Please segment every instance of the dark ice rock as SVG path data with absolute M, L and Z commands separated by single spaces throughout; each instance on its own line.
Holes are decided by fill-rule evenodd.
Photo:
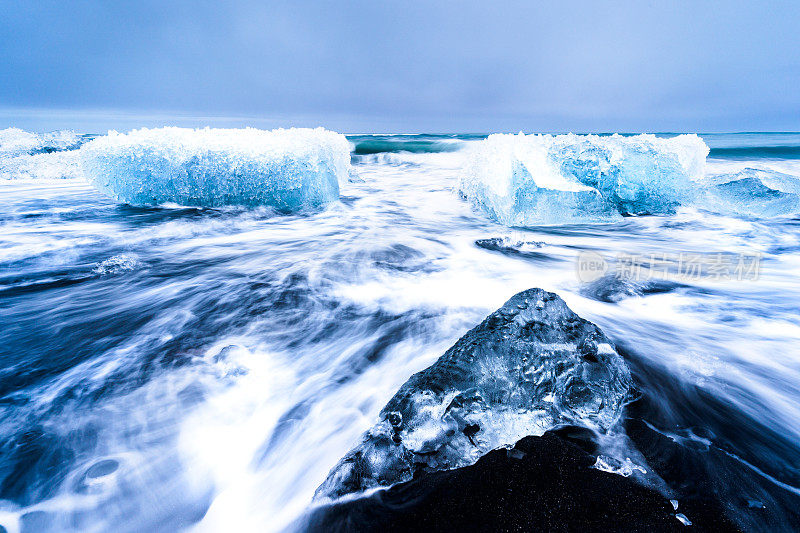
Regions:
M 581 287 L 580 292 L 583 296 L 599 301 L 609 303 L 616 303 L 627 298 L 655 294 L 671 292 L 686 286 L 680 283 L 664 279 L 637 280 L 615 273 L 611 273 L 585 284 Z
M 538 250 L 547 243 L 535 241 L 520 241 L 514 240 L 508 237 L 493 237 L 495 238 L 479 239 L 475 241 L 476 246 L 487 250 L 501 253 L 508 256 L 520 258 L 547 261 L 556 261 L 560 259 Z
M 455 343 L 436 363 L 411 377 L 381 411 L 379 422 L 367 432 L 360 444 L 346 455 L 317 490 L 316 498 L 333 498 L 379 486 L 385 486 L 411 479 L 416 470 L 446 470 L 470 465 L 491 450 L 510 446 L 527 435 L 540 435 L 557 425 L 574 424 L 602 431 L 614 424 L 619 416 L 631 383 L 629 370 L 608 339 L 594 324 L 580 318 L 556 295 L 540 289 L 529 289 L 516 295 Z
M 411 480 L 366 496 L 317 507 L 306 516 L 298 528 L 310 532 L 384 532 L 415 531 L 438 532 L 467 531 L 611 532 L 634 531 L 688 531 L 676 517 L 674 506 L 663 494 L 639 484 L 632 478 L 601 471 L 591 467 L 597 453 L 591 432 L 582 428 L 566 427 L 550 431 L 539 437 L 526 437 L 507 450 L 493 450 L 471 466 L 445 471 L 424 473 Z M 719 533 L 740 530 L 725 515 L 723 506 L 680 500 L 680 512 L 693 522 L 692 531 L 712 531 Z

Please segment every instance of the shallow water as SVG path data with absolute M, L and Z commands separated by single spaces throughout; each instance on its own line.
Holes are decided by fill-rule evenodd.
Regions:
M 765 507 L 774 527 L 789 529 L 795 516 L 788 510 L 800 501 L 800 293 L 800 221 L 729 218 L 685 209 L 670 217 L 628 217 L 622 223 L 511 229 L 495 224 L 454 192 L 465 149 L 475 138 L 394 136 L 368 145 L 352 158 L 358 178 L 343 187 L 341 201 L 320 211 L 281 216 L 265 209 L 142 208 L 115 204 L 80 179 L 0 180 L 0 503 L 0 522 L 8 531 L 27 530 L 282 530 L 301 515 L 330 469 L 374 422 L 379 410 L 410 375 L 434 362 L 456 339 L 518 291 L 537 286 L 558 293 L 581 316 L 596 323 L 626 353 L 642 393 L 652 400 L 647 422 L 678 440 L 720 451 L 741 467 L 731 488 L 731 510 Z M 651 291 L 643 282 L 620 288 L 609 278 L 586 284 L 576 270 L 576 259 L 591 250 L 615 267 L 628 258 L 656 255 L 675 264 L 690 256 L 759 259 L 757 272 L 674 276 Z M 745 135 L 703 136 L 711 148 L 708 174 L 760 168 L 800 175 L 795 157 L 756 149 L 771 146 L 800 147 L 795 137 Z M 507 238 L 503 246 L 480 247 L 477 239 Z

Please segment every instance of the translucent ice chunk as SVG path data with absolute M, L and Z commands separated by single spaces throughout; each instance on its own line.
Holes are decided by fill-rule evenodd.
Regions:
M 566 222 L 587 222 L 618 219 L 619 214 L 610 203 L 603 199 L 598 190 L 582 184 L 576 179 L 561 174 L 550 159 L 549 148 L 553 138 L 549 136 L 526 136 L 521 135 L 491 135 L 472 150 L 459 184 L 459 189 L 461 193 L 499 222 L 511 226 L 522 226 L 540 224 L 556 224 Z
M 723 214 L 766 218 L 770 217 L 791 216 L 800 213 L 800 178 L 782 173 L 749 168 L 737 173 L 720 175 L 710 179 L 703 191 L 700 202 L 700 207 Z
M 565 135 L 554 137 L 553 159 L 557 162 L 562 173 L 573 176 L 584 184 L 597 188 L 605 198 L 613 202 L 619 211 L 626 214 L 669 214 L 691 197 L 694 187 L 694 181 L 702 177 L 709 149 L 698 135 L 681 135 L 670 138 L 660 138 L 653 135 L 619 136 L 615 135 L 609 137 Z
M 622 460 L 616 459 L 610 456 L 600 455 L 597 458 L 593 468 L 603 471 L 616 474 L 625 477 L 630 477 L 634 472 L 638 472 L 645 475 L 648 471 L 643 467 L 633 462 L 629 457 Z
M 703 175 L 708 148 L 697 135 L 682 135 L 671 138 L 661 138 L 651 135 L 624 136 L 568 135 L 514 135 L 496 134 L 490 136 L 475 147 L 463 171 L 459 189 L 462 194 L 501 223 L 508 225 L 524 225 L 614 221 L 622 214 L 668 214 L 691 197 L 694 190 L 694 181 Z
M 338 199 L 339 183 L 347 181 L 349 174 L 350 146 L 345 136 L 322 129 L 296 129 L 267 131 L 250 128 L 242 129 L 190 129 L 170 127 L 157 129 L 142 129 L 123 134 L 112 132 L 87 144 L 81 149 L 83 168 L 87 177 L 97 188 L 123 202 L 140 205 L 171 203 L 194 206 L 263 205 L 286 211 L 319 206 Z
M 557 295 L 538 289 L 531 289 L 518 294 L 460 339 L 433 365 L 411 377 L 382 410 L 381 419 L 364 437 L 362 442 L 342 459 L 318 490 L 316 497 L 336 497 L 410 479 L 417 467 L 435 470 L 455 468 L 472 464 L 491 449 L 511 445 L 527 435 L 539 436 L 559 423 L 577 424 L 601 430 L 608 428 L 618 419 L 631 382 L 629 370 L 609 341 L 597 327 L 574 314 Z

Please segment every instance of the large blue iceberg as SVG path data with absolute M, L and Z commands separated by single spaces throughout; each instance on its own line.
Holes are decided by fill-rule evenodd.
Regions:
M 316 494 L 316 498 L 337 498 L 347 494 L 409 480 L 417 469 L 439 470 L 468 466 L 493 449 L 511 446 L 527 435 L 538 436 L 560 424 L 575 424 L 601 431 L 608 429 L 618 420 L 631 384 L 630 373 L 624 361 L 598 327 L 576 315 L 558 295 L 539 289 L 529 289 L 516 295 L 460 339 L 433 365 L 411 377 L 381 411 L 380 420 L 331 472 Z
M 501 223 L 511 226 L 614 221 L 627 214 L 671 214 L 680 205 L 693 197 L 697 180 L 703 176 L 708 148 L 699 136 L 691 135 L 663 138 L 652 135 L 621 136 L 573 135 L 520 135 L 492 134 L 474 148 L 463 171 L 459 186 L 460 193 Z
M 348 180 L 350 164 L 350 145 L 343 135 L 322 129 L 296 129 L 265 131 L 252 128 L 240 129 L 190 129 L 169 127 L 157 129 L 141 129 L 122 134 L 113 131 L 86 144 L 81 150 L 82 165 L 85 175 L 97 188 L 122 202 L 137 205 L 153 205 L 169 203 L 191 206 L 217 207 L 224 206 L 268 206 L 284 213 L 319 206 L 339 199 L 339 183 Z
M 714 176 L 708 179 L 698 200 L 698 207 L 718 213 L 727 215 L 765 218 L 800 215 L 800 178 L 775 171 L 748 168 L 739 172 Z

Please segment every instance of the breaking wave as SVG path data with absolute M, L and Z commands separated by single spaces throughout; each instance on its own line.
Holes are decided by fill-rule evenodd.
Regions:
M 424 135 L 415 136 L 399 135 L 355 135 L 347 137 L 353 145 L 353 155 L 365 155 L 385 153 L 397 153 L 402 152 L 423 154 L 428 153 L 451 152 L 460 150 L 464 145 L 464 140 L 470 139 L 470 136 Z
M 757 146 L 755 147 L 727 147 L 711 148 L 710 153 L 710 157 L 729 159 L 750 160 L 757 158 L 796 159 L 800 159 L 800 146 Z

